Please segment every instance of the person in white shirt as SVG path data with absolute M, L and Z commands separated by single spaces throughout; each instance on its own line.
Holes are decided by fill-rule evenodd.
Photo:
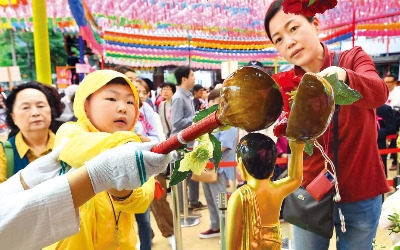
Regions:
M 171 103 L 172 97 L 176 91 L 176 86 L 172 83 L 166 82 L 161 85 L 161 95 L 165 100 L 160 103 L 158 111 L 162 124 L 163 131 L 165 135 L 166 138 L 169 138 L 171 134 L 172 129 L 171 114 Z
M 38 159 L 0 185 L 0 241 L 3 249 L 13 249 L 36 250 L 75 234 L 79 231 L 80 223 L 78 208 L 97 194 L 93 190 L 102 191 L 112 188 L 131 190 L 140 187 L 139 172 L 143 171 L 136 165 L 135 154 L 136 149 L 142 151 L 144 158 L 142 163 L 148 176 L 159 173 L 164 171 L 166 166 L 172 159 L 172 154 L 158 154 L 150 152 L 151 148 L 157 143 L 153 142 L 143 143 L 131 142 L 105 151 L 88 161 L 81 167 L 58 177 L 61 167 L 58 158 L 62 146 L 58 147 L 48 154 Z
M 393 73 L 389 72 L 384 78 L 384 80 L 388 87 L 389 91 L 389 96 L 387 101 L 386 104 L 392 107 L 398 106 L 399 108 L 400 106 L 400 86 L 397 85 L 397 76 Z
M 386 104 L 392 107 L 392 108 L 396 107 L 396 108 L 400 109 L 400 86 L 397 85 L 397 75 L 391 72 L 389 72 L 384 78 L 384 80 L 387 85 L 389 90 L 389 94 L 388 99 L 385 104 Z M 391 171 L 397 170 L 398 160 L 397 154 L 391 154 L 390 157 L 392 160 L 392 164 L 389 168 L 389 170 L 393 170 Z M 396 139 L 391 139 L 390 143 L 388 148 L 396 148 Z
M 73 110 L 73 98 L 79 85 L 78 85 L 73 84 L 69 86 L 64 90 L 65 96 L 60 100 L 64 103 L 65 107 L 64 111 L 63 112 L 59 118 L 56 120 L 65 121 L 63 122 L 72 121 L 77 118 L 75 118 Z

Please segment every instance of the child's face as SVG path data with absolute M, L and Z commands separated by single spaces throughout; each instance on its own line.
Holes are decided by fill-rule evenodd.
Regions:
M 210 100 L 208 103 L 209 107 L 213 106 L 213 105 L 221 103 L 220 102 L 220 97 L 215 98 L 214 100 Z
M 205 90 L 203 90 L 202 94 L 201 99 L 206 100 L 208 95 L 208 92 Z
M 107 84 L 92 94 L 85 102 L 85 111 L 88 118 L 91 122 L 99 131 L 111 133 L 118 131 L 127 131 L 131 130 L 135 123 L 134 119 L 136 114 L 134 103 L 134 96 L 132 90 L 128 85 L 116 84 Z

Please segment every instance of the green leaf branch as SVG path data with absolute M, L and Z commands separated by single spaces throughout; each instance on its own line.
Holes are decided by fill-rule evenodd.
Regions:
M 388 228 L 389 234 L 390 235 L 393 233 L 400 233 L 400 216 L 396 211 L 395 213 L 388 215 L 388 220 L 392 222 L 392 225 Z M 374 239 L 372 245 L 374 250 L 382 249 L 386 249 L 388 248 L 384 245 L 379 245 L 376 243 L 376 239 Z M 400 250 L 400 246 L 396 244 L 389 249 L 393 250 Z
M 392 222 L 392 225 L 388 228 L 389 232 L 389 235 L 393 233 L 400 233 L 400 217 L 398 213 L 395 213 L 388 215 L 388 219 Z
M 189 171 L 182 172 L 178 171 L 178 170 L 180 166 L 181 159 L 180 159 L 176 161 L 175 164 L 172 175 L 171 176 L 169 184 L 170 187 L 174 185 L 176 185 L 182 181 L 186 178 L 189 172 Z
M 362 98 L 362 96 L 358 91 L 351 88 L 345 83 L 342 81 L 338 79 L 338 74 L 336 73 L 331 75 L 323 77 L 331 84 L 333 90 L 334 96 L 335 104 L 340 105 L 349 105 L 357 101 Z
M 217 104 L 214 105 L 206 109 L 204 109 L 198 112 L 194 118 L 194 120 L 193 120 L 195 123 L 198 122 L 206 117 L 218 109 L 219 105 Z
M 181 182 L 186 178 L 190 171 L 196 174 L 200 174 L 206 166 L 207 162 L 209 162 L 210 158 L 214 158 L 215 172 L 218 168 L 218 166 L 222 157 L 222 153 L 221 144 L 217 138 L 213 134 L 210 133 L 203 135 L 195 140 L 199 142 L 197 146 L 194 147 L 192 151 L 187 150 L 187 145 L 184 145 L 179 149 L 177 151 L 184 155 L 175 162 L 174 169 L 171 176 L 169 186 L 175 185 Z M 208 108 L 197 113 L 197 114 L 194 118 L 194 122 L 198 122 L 217 110 L 218 108 L 217 104 Z

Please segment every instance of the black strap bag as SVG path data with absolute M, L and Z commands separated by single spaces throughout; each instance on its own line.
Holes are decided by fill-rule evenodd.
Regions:
M 333 214 L 334 212 L 335 193 L 331 192 L 327 193 L 320 201 L 315 200 L 312 196 L 305 188 L 301 186 L 296 190 L 285 198 L 285 205 L 283 211 L 283 217 L 284 221 L 327 238 L 331 238 L 333 234 L 334 222 Z M 333 118 L 334 120 L 334 125 L 333 127 L 334 133 L 333 137 L 334 141 L 334 165 L 337 166 L 338 160 L 338 113 L 339 107 L 338 104 Z M 335 53 L 334 61 L 333 65 L 337 66 L 338 62 L 339 53 Z M 337 167 L 335 173 L 337 177 Z

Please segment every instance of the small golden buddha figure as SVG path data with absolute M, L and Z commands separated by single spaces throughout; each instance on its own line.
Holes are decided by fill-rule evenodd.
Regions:
M 289 142 L 292 154 L 288 169 L 288 176 L 276 181 L 271 180 L 275 165 L 277 154 L 275 143 L 271 138 L 259 133 L 249 133 L 241 139 L 236 148 L 238 169 L 243 178 L 248 183 L 235 191 L 231 196 L 228 202 L 227 213 L 226 238 L 227 250 L 244 250 L 257 249 L 280 250 L 282 243 L 279 218 L 282 202 L 285 197 L 297 189 L 300 185 L 302 180 L 303 166 L 303 151 L 305 144 L 301 142 Z

